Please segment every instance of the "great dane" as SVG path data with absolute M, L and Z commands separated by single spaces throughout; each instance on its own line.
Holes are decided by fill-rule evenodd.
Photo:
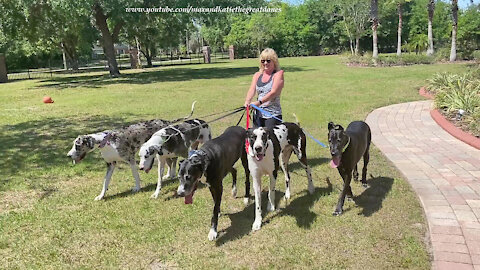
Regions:
M 177 125 L 165 127 L 153 134 L 151 138 L 141 146 L 139 153 L 140 158 L 139 169 L 148 173 L 152 167 L 154 162 L 155 156 L 157 156 L 159 165 L 157 187 L 151 198 L 157 198 L 160 192 L 165 164 L 167 159 L 181 157 L 187 158 L 189 151 L 197 149 L 200 143 L 204 143 L 211 139 L 211 132 L 209 126 L 205 121 L 197 119 L 192 119 Z M 173 168 L 169 170 L 171 173 L 165 177 L 174 177 L 175 173 L 175 164 L 173 164 Z
M 103 158 L 107 164 L 107 170 L 101 193 L 94 200 L 99 200 L 103 199 L 108 188 L 110 182 L 117 162 L 125 162 L 129 164 L 135 181 L 135 186 L 132 191 L 137 192 L 140 188 L 140 179 L 137 168 L 135 157 L 142 144 L 146 141 L 157 131 L 171 123 L 180 121 L 189 118 L 193 114 L 195 102 L 192 105 L 191 113 L 188 116 L 170 121 L 158 119 L 137 123 L 121 129 L 101 132 L 97 133 L 78 136 L 74 141 L 71 150 L 66 155 L 72 159 L 74 164 L 78 163 L 83 160 L 88 153 L 96 149 L 100 149 Z M 169 169 L 177 160 L 168 160 Z
M 289 199 L 291 195 L 290 192 L 290 176 L 288 170 L 288 162 L 293 151 L 296 154 L 301 164 L 306 170 L 308 181 L 308 192 L 313 195 L 314 189 L 310 168 L 307 163 L 306 146 L 306 137 L 300 126 L 294 123 L 285 122 L 271 129 L 263 127 L 248 130 L 247 135 L 249 143 L 248 152 L 248 162 L 250 173 L 252 174 L 255 196 L 255 220 L 252 227 L 253 232 L 261 228 L 262 217 L 261 214 L 261 177 L 264 175 L 270 175 L 270 183 L 268 196 L 269 202 L 267 205 L 267 211 L 274 211 L 275 207 L 274 203 L 275 199 L 275 188 L 278 169 L 280 165 L 284 172 L 286 184 L 285 199 Z
M 234 126 L 226 129 L 224 133 L 218 137 L 205 143 L 200 149 L 196 151 L 187 159 L 180 162 L 179 176 L 180 180 L 180 185 L 177 191 L 177 195 L 185 197 L 185 203 L 189 204 L 193 202 L 193 196 L 200 178 L 205 174 L 214 203 L 213 213 L 211 221 L 211 228 L 207 238 L 211 241 L 217 238 L 217 227 L 223 188 L 222 179 L 230 172 L 233 178 L 232 191 L 232 195 L 236 197 L 236 181 L 237 171 L 233 166 L 239 158 L 241 158 L 246 177 L 246 192 L 245 197 L 249 195 L 249 173 L 245 149 L 246 130 L 238 126 Z
M 362 171 L 362 185 L 366 188 L 368 187 L 366 179 L 367 171 L 367 166 L 369 162 L 369 149 L 371 142 L 371 132 L 368 124 L 362 121 L 354 121 L 349 124 L 346 130 L 340 125 L 336 125 L 332 122 L 328 123 L 328 138 L 332 159 L 329 165 L 333 168 L 337 168 L 344 182 L 344 186 L 339 198 L 336 208 L 332 215 L 338 216 L 342 214 L 345 197 L 353 198 L 353 194 L 350 185 L 352 177 L 352 171 L 354 180 L 358 182 L 358 175 L 357 164 L 363 156 L 364 165 Z

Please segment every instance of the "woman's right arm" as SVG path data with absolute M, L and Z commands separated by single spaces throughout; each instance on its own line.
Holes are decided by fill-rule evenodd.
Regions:
M 257 72 L 253 75 L 251 84 L 246 96 L 244 105 L 245 107 L 250 104 L 252 99 L 254 96 L 256 92 L 256 83 L 260 74 L 260 72 Z

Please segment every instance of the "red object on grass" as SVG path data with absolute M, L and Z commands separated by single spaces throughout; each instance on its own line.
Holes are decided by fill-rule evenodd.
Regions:
M 44 97 L 43 98 L 43 103 L 54 103 L 54 101 L 50 98 L 52 97 L 46 96 Z

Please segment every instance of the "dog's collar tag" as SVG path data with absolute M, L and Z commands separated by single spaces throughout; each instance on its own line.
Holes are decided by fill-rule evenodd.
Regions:
M 349 145 L 350 141 L 350 137 L 348 137 L 348 141 L 346 145 L 343 147 L 342 152 L 344 152 Z

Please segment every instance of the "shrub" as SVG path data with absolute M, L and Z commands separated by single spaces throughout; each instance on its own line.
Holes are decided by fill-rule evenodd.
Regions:
M 472 54 L 473 59 L 477 61 L 480 61 L 480 50 L 475 50 Z
M 451 74 L 437 77 L 436 84 L 435 107 L 445 109 L 446 112 L 454 112 L 462 109 L 468 114 L 472 114 L 476 112 L 480 106 L 480 80 L 476 79 L 473 79 L 471 74 L 458 75 L 454 74 Z
M 451 48 L 449 47 L 443 47 L 438 49 L 437 49 L 434 54 L 435 60 L 438 61 L 449 61 L 450 53 Z
M 351 56 L 347 57 L 347 61 L 349 64 L 353 64 L 365 66 L 397 66 L 419 64 L 431 64 L 435 62 L 434 58 L 429 56 L 423 55 L 409 54 L 405 54 L 401 56 L 391 55 L 380 55 L 376 60 L 368 53 L 366 53 L 362 56 Z

